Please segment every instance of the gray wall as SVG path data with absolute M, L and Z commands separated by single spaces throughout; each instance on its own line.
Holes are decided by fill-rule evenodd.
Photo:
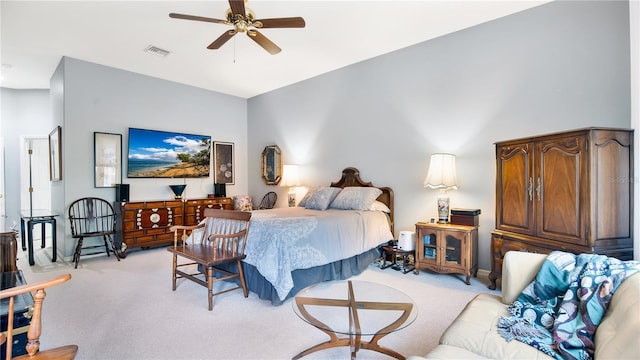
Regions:
M 629 18 L 627 2 L 582 2 L 555 2 L 448 35 L 360 63 L 281 89 L 249 99 L 249 154 L 259 155 L 265 145 L 278 144 L 282 149 L 284 162 L 302 165 L 305 183 L 309 185 L 326 185 L 338 179 L 343 168 L 353 166 L 359 169 L 363 179 L 381 186 L 390 186 L 395 190 L 396 231 L 413 230 L 416 222 L 437 216 L 436 191 L 423 187 L 430 154 L 437 152 L 450 152 L 457 155 L 459 190 L 450 192 L 452 207 L 481 208 L 479 263 L 481 269 L 490 269 L 490 231 L 494 228 L 495 196 L 495 168 L 494 141 L 591 126 L 630 127 Z M 261 183 L 259 156 L 249 157 L 249 193 L 261 194 L 273 188 Z M 279 205 L 285 206 L 285 189 L 279 189 Z

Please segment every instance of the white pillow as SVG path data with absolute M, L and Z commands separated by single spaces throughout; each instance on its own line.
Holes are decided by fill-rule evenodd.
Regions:
M 325 210 L 329 207 L 329 205 L 336 197 L 340 193 L 341 189 L 334 187 L 321 187 L 316 189 L 310 197 L 306 202 L 305 207 L 306 209 Z
M 350 210 L 367 210 L 382 192 L 380 189 L 372 187 L 345 187 L 330 205 L 330 208 Z
M 368 209 L 368 210 L 373 211 L 380 211 L 388 213 L 392 212 L 391 211 L 385 204 L 381 202 L 376 200 L 377 201 L 374 201 Z

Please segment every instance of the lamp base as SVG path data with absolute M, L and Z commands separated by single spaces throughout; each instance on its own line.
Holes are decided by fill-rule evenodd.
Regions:
M 438 209 L 438 224 L 449 224 L 449 207 L 450 203 L 449 198 L 444 191 L 439 194 L 437 199 Z
M 296 200 L 296 196 L 295 192 L 289 192 L 288 195 L 288 206 L 291 207 L 295 207 Z

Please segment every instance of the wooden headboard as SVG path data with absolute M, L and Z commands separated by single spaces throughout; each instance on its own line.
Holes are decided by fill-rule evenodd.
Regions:
M 332 182 L 330 186 L 342 188 L 347 187 L 375 187 L 381 190 L 382 194 L 376 199 L 388 206 L 390 210 L 389 218 L 390 218 L 391 231 L 395 237 L 394 226 L 394 197 L 393 190 L 389 187 L 383 187 L 375 186 L 370 182 L 364 182 L 360 177 L 359 172 L 360 171 L 353 167 L 347 167 L 342 172 L 342 177 L 336 182 Z

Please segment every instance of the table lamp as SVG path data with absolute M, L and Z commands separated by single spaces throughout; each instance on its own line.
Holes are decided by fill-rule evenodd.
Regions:
M 441 190 L 437 198 L 438 210 L 438 223 L 449 223 L 449 198 L 446 192 L 451 189 L 457 189 L 457 184 L 455 162 L 455 155 L 442 153 L 431 154 L 429 169 L 423 186 Z
M 289 187 L 288 196 L 288 203 L 289 207 L 295 207 L 296 197 L 295 188 L 300 186 L 299 173 L 297 165 L 283 165 L 283 171 L 282 178 L 280 184 L 282 186 Z

